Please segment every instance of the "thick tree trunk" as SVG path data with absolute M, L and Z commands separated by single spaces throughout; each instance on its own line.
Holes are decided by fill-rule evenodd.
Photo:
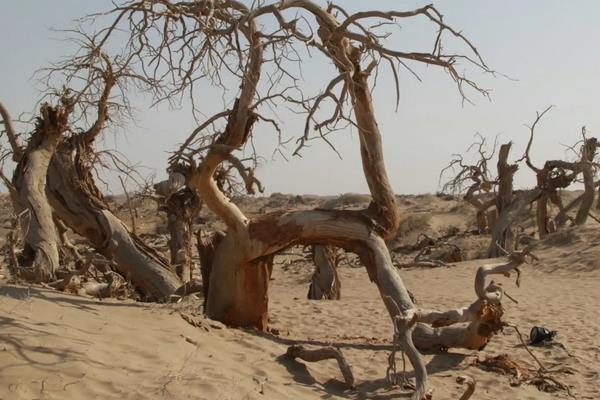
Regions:
M 131 233 L 125 225 L 111 212 L 94 183 L 90 170 L 85 164 L 85 158 L 88 153 L 87 145 L 76 136 L 62 142 L 51 161 L 48 173 L 48 196 L 55 213 L 70 228 L 78 234 L 89 239 L 96 250 L 114 262 L 120 274 L 129 278 L 140 292 L 148 299 L 165 300 L 180 287 L 181 283 L 166 261 L 156 252 Z
M 315 271 L 311 279 L 311 284 L 309 288 L 307 298 L 311 300 L 320 300 L 324 299 L 331 300 L 339 300 L 341 297 L 341 283 L 337 271 L 338 264 L 335 252 L 335 248 L 328 246 L 316 245 L 312 247 L 313 261 L 315 265 Z
M 273 255 L 269 255 L 248 261 L 240 258 L 239 247 L 239 241 L 232 235 L 227 235 L 222 240 L 215 253 L 209 283 L 208 297 L 206 304 L 206 310 L 209 317 L 216 319 L 230 326 L 237 327 L 251 327 L 261 330 L 266 330 L 268 326 L 268 295 L 270 271 L 273 261 Z M 224 286 L 223 282 L 228 282 Z
M 512 143 L 508 142 L 500 147 L 497 166 L 498 172 L 498 194 L 496 198 L 496 206 L 498 213 L 498 218 L 495 223 L 491 228 L 492 238 L 488 251 L 488 257 L 496 257 L 500 255 L 497 244 L 509 251 L 514 248 L 514 233 L 511 228 L 513 220 L 507 219 L 512 213 L 506 210 L 512 210 L 512 204 L 514 200 L 513 191 L 513 177 L 518 168 L 517 164 L 508 164 L 508 158 Z
M 504 247 L 502 242 L 507 236 L 507 231 L 517 216 L 528 206 L 542 194 L 542 190 L 538 188 L 525 192 L 520 192 L 509 206 L 504 208 L 502 212 L 499 216 L 492 230 L 492 238 L 487 253 L 488 257 L 493 258 L 502 255 L 502 253 L 498 246 L 499 245 Z M 514 239 L 514 235 L 510 236 Z M 510 250 L 505 248 L 505 250 L 510 251 Z
M 208 297 L 210 282 L 210 278 L 216 250 L 225 236 L 223 232 L 218 231 L 213 233 L 210 237 L 206 238 L 202 237 L 202 230 L 197 230 L 197 248 L 199 256 L 204 299 L 204 306 L 205 308 Z
M 70 112 L 70 107 L 61 106 L 53 107 L 46 104 L 41 107 L 41 115 L 37 121 L 35 130 L 31 137 L 15 170 L 13 178 L 13 183 L 19 195 L 19 204 L 26 205 L 28 212 L 28 224 L 24 240 L 26 249 L 33 253 L 33 257 L 30 274 L 26 273 L 26 278 L 38 282 L 47 282 L 55 279 L 55 272 L 59 266 L 59 238 L 53 219 L 52 210 L 46 195 L 46 176 L 50 162 L 63 133 L 68 128 L 68 116 Z

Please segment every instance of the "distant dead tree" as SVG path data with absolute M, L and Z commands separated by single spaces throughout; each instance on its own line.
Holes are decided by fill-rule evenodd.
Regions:
M 408 61 L 442 67 L 454 80 L 464 100 L 468 87 L 485 94 L 476 84 L 458 72 L 457 63 L 463 61 L 490 73 L 477 50 L 463 35 L 446 24 L 432 5 L 405 12 L 373 10 L 351 14 L 332 2 L 325 8 L 310 0 L 290 0 L 255 3 L 250 7 L 239 1 L 217 2 L 213 1 L 175 2 L 164 0 L 119 3 L 112 11 L 91 17 L 97 21 L 110 18 L 91 54 L 101 53 L 111 39 L 118 42 L 143 82 L 148 82 L 158 100 L 171 100 L 183 94 L 189 95 L 195 108 L 194 96 L 198 81 L 207 81 L 225 89 L 234 78 L 237 95 L 228 108 L 209 117 L 197 127 L 171 159 L 171 164 L 186 163 L 190 170 L 189 185 L 196 189 L 205 205 L 226 225 L 227 231 L 205 246 L 207 250 L 201 258 L 211 264 L 206 309 L 208 315 L 231 326 L 267 327 L 269 274 L 274 254 L 294 245 L 332 245 L 356 253 L 366 267 L 370 278 L 377 286 L 396 327 L 396 339 L 414 367 L 417 381 L 415 399 L 422 399 L 426 390 L 426 369 L 413 343 L 412 330 L 419 315 L 391 259 L 385 241 L 397 233 L 400 215 L 385 167 L 381 137 L 373 106 L 371 86 L 382 65 L 390 66 L 399 94 L 398 67 L 405 67 L 411 71 Z M 329 143 L 326 134 L 344 125 L 356 128 L 359 135 L 363 170 L 372 196 L 372 203 L 364 210 L 330 210 L 280 211 L 250 218 L 226 196 L 215 177 L 224 163 L 238 164 L 240 151 L 250 148 L 257 124 L 264 122 L 279 131 L 277 121 L 265 114 L 270 107 L 285 104 L 307 114 L 304 133 L 297 143 L 296 155 L 312 137 L 312 130 Z M 382 29 L 395 26 L 395 20 L 422 17 L 437 29 L 431 51 L 402 51 L 390 48 L 384 40 L 390 35 Z M 298 70 L 303 62 L 300 51 L 317 52 L 336 67 L 337 73 L 320 94 L 310 96 L 302 92 Z M 469 55 L 445 54 L 442 39 L 447 35 L 458 40 L 470 51 Z M 243 180 L 253 182 L 253 169 L 237 168 Z M 438 333 L 423 332 L 428 341 L 444 340 Z
M 498 151 L 497 178 L 491 179 L 488 165 L 495 153 L 496 144 L 489 156 L 484 149 L 485 139 L 480 136 L 480 140 L 472 145 L 478 148 L 479 159 L 473 164 L 467 164 L 462 155 L 456 155 L 447 167 L 442 170 L 440 177 L 449 169 L 459 172 L 443 186 L 443 191 L 454 193 L 465 193 L 464 199 L 477 208 L 477 224 L 479 233 L 489 231 L 492 235 L 487 254 L 490 258 L 499 256 L 498 245 L 511 252 L 515 247 L 515 233 L 512 226 L 524 212 L 531 203 L 536 202 L 536 223 L 541 240 L 571 219 L 574 225 L 581 225 L 586 222 L 594 202 L 596 188 L 599 184 L 596 179 L 598 165 L 596 161 L 598 141 L 595 137 L 587 137 L 585 127 L 582 130 L 582 139 L 569 149 L 576 154 L 576 161 L 548 160 L 541 169 L 533 164 L 530 154 L 536 128 L 544 115 L 553 107 L 549 107 L 540 113 L 536 113 L 536 118 L 529 128 L 530 136 L 524 155 L 513 164 L 507 162 L 511 146 L 510 142 L 501 146 Z M 530 190 L 515 190 L 513 186 L 513 177 L 522 161 L 536 174 L 537 186 Z M 584 190 L 582 194 L 565 206 L 559 192 L 577 182 L 583 183 Z M 555 205 L 559 212 L 552 219 L 548 207 L 550 202 Z M 576 214 L 572 219 L 568 213 L 578 207 Z M 466 191 L 463 190 L 467 182 L 471 182 Z
M 479 158 L 474 164 L 467 164 L 461 154 L 455 154 L 449 165 L 442 169 L 440 176 L 440 180 L 446 171 L 458 169 L 458 173 L 443 185 L 442 192 L 454 194 L 456 193 L 463 194 L 463 199 L 476 209 L 476 219 L 477 231 L 481 234 L 489 233 L 496 218 L 496 210 L 492 208 L 496 205 L 496 200 L 495 189 L 497 185 L 497 180 L 492 178 L 491 173 L 488 167 L 488 163 L 493 159 L 498 144 L 494 142 L 491 152 L 489 155 L 485 148 L 486 144 L 486 139 L 482 136 L 478 134 L 478 141 L 474 142 L 467 150 L 467 152 L 476 146 Z
M 570 148 L 577 155 L 577 161 L 570 162 L 561 160 L 547 160 L 542 168 L 536 167 L 531 160 L 530 152 L 534 137 L 535 129 L 542 118 L 552 107 L 550 106 L 542 112 L 537 114 L 534 123 L 529 127 L 530 137 L 523 158 L 530 169 L 536 174 L 537 188 L 541 193 L 537 200 L 536 215 L 536 221 L 540 238 L 544 238 L 548 234 L 553 232 L 559 227 L 564 226 L 568 217 L 568 212 L 578 206 L 579 208 L 573 221 L 575 225 L 585 224 L 594 201 L 596 183 L 595 178 L 597 166 L 595 159 L 599 141 L 594 137 L 587 138 L 585 126 L 582 130 L 582 140 Z M 563 205 L 559 190 L 567 188 L 577 181 L 582 181 L 584 188 L 584 193 L 566 206 Z M 560 210 L 554 220 L 550 217 L 548 207 L 549 200 Z M 579 149 L 575 150 L 579 144 Z
M 458 170 L 457 174 L 443 186 L 443 191 L 457 192 L 462 193 L 466 182 L 470 182 L 464 196 L 465 201 L 474 206 L 477 211 L 477 228 L 480 233 L 491 233 L 492 237 L 487 252 L 488 257 L 499 257 L 498 246 L 510 251 L 514 249 L 515 236 L 512 226 L 516 214 L 522 211 L 525 206 L 529 204 L 531 195 L 530 191 L 516 192 L 513 187 L 514 175 L 518 169 L 518 165 L 509 163 L 508 159 L 512 145 L 510 142 L 500 145 L 498 151 L 497 170 L 496 177 L 492 179 L 488 164 L 495 155 L 497 146 L 495 141 L 491 153 L 485 151 L 485 139 L 479 134 L 479 141 L 475 142 L 469 149 L 476 146 L 479 159 L 473 164 L 466 164 L 462 155 L 456 155 L 449 165 L 442 170 L 440 177 L 448 170 Z

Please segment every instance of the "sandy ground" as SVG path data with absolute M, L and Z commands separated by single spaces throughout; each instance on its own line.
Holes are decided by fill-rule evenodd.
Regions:
M 150 305 L 77 297 L 43 289 L 5 285 L 0 288 L 0 399 L 241 399 L 385 399 L 408 398 L 409 391 L 391 387 L 385 378 L 387 359 L 390 350 L 391 324 L 374 285 L 369 282 L 364 269 L 345 266 L 341 270 L 343 299 L 339 301 L 309 301 L 305 299 L 311 267 L 303 262 L 275 268 L 271 304 L 272 326 L 279 331 L 279 335 L 229 329 L 198 317 L 201 327 L 191 326 L 179 313 L 193 313 L 199 306 L 193 303 L 174 305 Z M 558 339 L 573 356 L 558 347 L 532 349 L 547 367 L 559 366 L 572 368 L 572 374 L 554 375 L 572 387 L 571 391 L 578 399 L 600 399 L 600 317 L 598 313 L 600 272 L 599 230 L 590 228 L 581 234 L 564 234 L 553 241 L 558 243 L 539 246 L 537 252 L 543 259 L 542 263 L 524 268 L 521 288 L 516 288 L 512 279 L 500 278 L 507 290 L 519 303 L 506 302 L 507 320 L 518 325 L 525 334 L 536 323 L 559 331 Z M 456 399 L 463 390 L 454 380 L 457 375 L 466 374 L 478 381 L 474 399 L 550 399 L 567 397 L 565 393 L 545 393 L 530 385 L 511 387 L 508 376 L 479 369 L 471 364 L 476 357 L 507 353 L 524 365 L 534 367 L 533 361 L 511 329 L 493 339 L 483 352 L 459 351 L 425 356 L 435 399 Z M 448 268 L 403 270 L 401 275 L 422 306 L 443 308 L 464 305 L 474 299 L 472 284 L 475 268 L 485 261 L 463 262 Z M 356 390 L 347 389 L 335 362 L 303 363 L 281 357 L 289 344 L 332 344 L 342 349 L 352 367 L 358 383 Z
M 79 400 L 83 399 L 208 399 L 213 400 L 274 399 L 409 399 L 410 390 L 390 386 L 386 378 L 387 358 L 391 350 L 392 325 L 374 284 L 370 283 L 365 270 L 343 264 L 339 272 L 342 280 L 342 301 L 309 301 L 305 299 L 313 266 L 289 255 L 277 257 L 272 283 L 270 307 L 271 325 L 279 334 L 228 329 L 200 316 L 200 300 L 188 300 L 176 305 L 145 304 L 108 299 L 102 300 L 74 296 L 37 287 L 6 285 L 6 271 L 0 264 L 0 400 L 35 399 Z M 504 301 L 506 321 L 516 324 L 526 336 L 534 324 L 559 331 L 557 341 L 565 345 L 531 349 L 547 368 L 567 368 L 571 372 L 552 375 L 568 386 L 576 399 L 600 399 L 600 290 L 600 225 L 592 221 L 585 228 L 561 230 L 533 249 L 542 262 L 523 267 L 521 288 L 515 287 L 514 278 L 499 277 L 508 293 L 519 302 Z M 458 399 L 464 389 L 454 381 L 459 374 L 474 377 L 478 387 L 472 399 L 544 399 L 569 398 L 565 392 L 545 393 L 530 385 L 510 386 L 510 376 L 483 370 L 472 364 L 478 358 L 506 353 L 525 367 L 537 367 L 512 328 L 504 330 L 482 352 L 451 350 L 448 354 L 425 354 L 434 399 Z M 464 261 L 447 268 L 401 270 L 401 275 L 421 307 L 447 309 L 470 304 L 475 298 L 473 284 L 476 267 L 501 260 Z M 405 217 L 397 245 L 414 243 L 419 233 L 439 236 L 452 227 L 467 230 L 474 224 L 473 210 L 461 202 L 425 195 L 398 198 Z M 301 344 L 338 346 L 349 361 L 357 381 L 356 390 L 347 388 L 335 361 L 312 363 L 297 362 L 282 356 L 290 344 Z M 285 207 L 313 208 L 323 202 L 315 196 L 274 196 L 249 200 L 244 207 L 253 214 Z M 151 207 L 140 209 L 138 228 L 147 233 L 146 240 L 166 252 L 164 218 Z M 473 256 L 485 250 L 489 237 L 467 236 L 456 242 Z M 359 194 L 335 199 L 338 208 L 364 207 L 369 199 Z M 10 218 L 0 209 L 0 243 L 4 238 Z M 182 313 L 197 322 L 195 327 L 182 318 Z M 120 209 L 125 222 L 130 213 Z M 216 223 L 207 216 L 203 216 L 208 225 Z M 412 379 L 410 364 L 406 375 Z

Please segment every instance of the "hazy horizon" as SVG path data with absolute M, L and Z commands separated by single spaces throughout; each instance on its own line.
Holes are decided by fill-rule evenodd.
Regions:
M 537 130 L 532 155 L 538 165 L 547 159 L 568 157 L 562 144 L 572 144 L 579 140 L 581 127 L 585 124 L 589 135 L 596 136 L 600 126 L 596 111 L 600 94 L 600 77 L 596 69 L 600 62 L 600 57 L 595 38 L 600 37 L 600 28 L 596 21 L 600 3 L 592 1 L 520 1 L 492 2 L 443 0 L 433 3 L 444 14 L 446 23 L 461 31 L 475 44 L 490 68 L 510 77 L 490 77 L 468 67 L 466 72 L 485 88 L 491 89 L 491 101 L 472 93 L 470 98 L 476 104 L 462 103 L 454 82 L 442 69 L 416 65 L 423 82 L 419 82 L 405 70 L 400 71 L 400 109 L 395 113 L 395 93 L 391 86 L 391 73 L 384 68 L 374 94 L 376 111 L 383 137 L 387 169 L 394 189 L 399 194 L 433 193 L 437 191 L 440 170 L 449 162 L 453 153 L 464 153 L 478 132 L 492 141 L 497 134 L 499 142 L 514 141 L 511 160 L 521 158 L 528 136 L 528 130 L 524 125 L 535 120 L 535 113 L 551 105 L 556 106 L 544 119 Z M 5 33 L 0 38 L 0 98 L 15 119 L 22 112 L 32 112 L 40 95 L 31 77 L 34 71 L 72 52 L 70 45 L 61 40 L 63 34 L 49 28 L 62 29 L 72 26 L 73 20 L 86 14 L 110 9 L 111 2 L 85 2 L 74 0 L 56 0 L 52 2 L 22 1 L 4 3 L 0 21 Z M 343 159 L 339 158 L 325 143 L 316 141 L 298 157 L 292 157 L 294 139 L 302 134 L 303 119 L 284 122 L 284 136 L 293 140 L 286 150 L 289 162 L 278 155 L 274 161 L 271 157 L 276 143 L 273 136 L 255 133 L 258 151 L 266 159 L 256 173 L 269 193 L 334 195 L 347 192 L 369 193 L 361 168 L 357 132 L 338 132 L 332 138 Z M 158 179 L 163 177 L 168 155 L 195 127 L 186 104 L 179 111 L 164 107 L 136 112 L 137 123 L 128 123 L 126 135 L 123 131 L 106 132 L 100 146 L 118 149 L 134 163 L 143 165 L 142 174 L 156 173 Z M 422 21 L 418 24 L 411 23 L 388 42 L 397 49 L 418 50 L 429 42 L 428 25 Z M 370 9 L 412 9 L 427 3 L 418 1 L 392 2 L 379 0 L 366 3 L 355 0 L 342 2 L 351 11 Z M 308 87 L 324 73 L 332 75 L 332 67 L 308 59 L 305 69 L 305 82 Z M 534 185 L 535 176 L 524 167 L 517 174 L 516 183 L 519 187 Z M 109 185 L 113 192 L 121 192 L 118 177 L 110 176 Z M 217 103 L 211 96 L 200 99 L 209 109 Z M 135 104 L 143 109 L 148 103 L 142 99 Z

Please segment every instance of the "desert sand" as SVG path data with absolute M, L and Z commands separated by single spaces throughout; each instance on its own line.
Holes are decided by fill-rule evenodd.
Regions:
M 306 295 L 313 266 L 293 253 L 277 257 L 271 284 L 270 317 L 271 333 L 226 328 L 201 316 L 202 299 L 188 298 L 177 304 L 144 304 L 128 300 L 100 299 L 71 295 L 39 287 L 9 284 L 4 269 L 0 289 L 0 399 L 58 399 L 62 400 L 99 399 L 384 399 L 409 398 L 410 390 L 391 386 L 386 378 L 387 358 L 392 348 L 392 325 L 374 284 L 370 283 L 364 268 L 344 262 L 339 271 L 342 282 L 342 299 L 338 301 L 308 301 Z M 505 320 L 517 326 L 526 336 L 535 324 L 559 331 L 555 341 L 563 345 L 530 348 L 547 369 L 561 367 L 568 371 L 552 375 L 569 387 L 572 395 L 579 399 L 600 399 L 600 363 L 600 290 L 600 225 L 591 220 L 586 227 L 578 230 L 567 228 L 532 247 L 541 262 L 522 267 L 521 288 L 516 288 L 514 278 L 496 278 L 518 303 L 505 300 Z M 454 381 L 458 375 L 467 375 L 475 379 L 477 387 L 472 399 L 525 399 L 538 400 L 570 397 L 565 391 L 546 393 L 531 385 L 510 386 L 510 376 L 496 371 L 486 371 L 472 364 L 478 358 L 507 354 L 525 367 L 538 368 L 513 329 L 506 328 L 481 352 L 450 349 L 449 353 L 425 354 L 434 399 L 458 399 L 465 388 Z M 499 259 L 458 262 L 443 268 L 409 268 L 399 272 L 421 307 L 444 309 L 467 305 L 474 300 L 473 281 L 476 268 L 485 263 L 504 262 Z M 433 196 L 406 197 L 401 203 L 407 214 L 429 213 L 431 218 L 417 230 L 441 232 L 449 226 L 469 227 L 472 211 L 455 202 L 444 201 Z M 284 358 L 287 347 L 292 344 L 333 345 L 342 350 L 352 368 L 357 384 L 355 389 L 347 388 L 335 360 L 307 363 Z M 145 230 L 155 229 L 161 218 L 147 211 Z M 268 199 L 255 202 L 256 209 L 270 207 Z M 480 246 L 477 238 L 472 238 L 469 251 L 475 252 Z M 302 208 L 315 205 L 305 199 Z M 402 371 L 402 358 L 398 355 L 398 367 Z M 411 378 L 411 366 L 407 364 L 407 377 Z M 405 232 L 406 238 L 416 233 Z

